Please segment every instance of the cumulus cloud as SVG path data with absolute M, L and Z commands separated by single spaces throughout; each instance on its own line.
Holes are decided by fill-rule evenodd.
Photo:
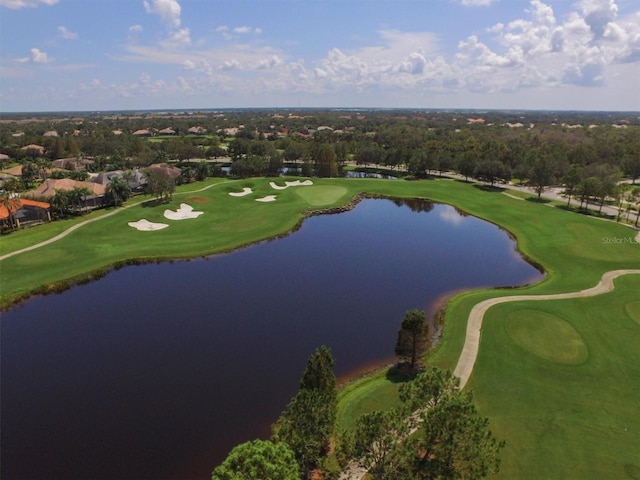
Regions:
M 60 0 L 0 0 L 0 6 L 1 6 L 13 9 L 30 8 L 39 7 L 37 6 L 46 5 L 50 6 L 57 4 Z
M 45 64 L 50 62 L 47 53 L 42 51 L 37 48 L 31 48 L 30 51 L 30 56 L 17 59 L 18 63 L 26 63 Z
M 165 24 L 173 28 L 179 28 L 181 24 L 181 7 L 177 0 L 144 0 L 143 3 L 147 13 L 158 15 Z
M 68 40 L 74 40 L 78 38 L 78 34 L 70 31 L 65 27 L 64 26 L 60 26 L 58 27 L 58 31 L 59 33 L 61 38 Z
M 600 39 L 603 37 L 606 28 L 609 23 L 614 21 L 617 15 L 618 8 L 614 0 L 581 0 L 578 4 L 583 14 L 585 23 L 588 25 L 595 39 Z
M 138 33 L 143 31 L 144 30 L 142 25 L 137 24 L 129 27 L 128 31 L 132 33 Z

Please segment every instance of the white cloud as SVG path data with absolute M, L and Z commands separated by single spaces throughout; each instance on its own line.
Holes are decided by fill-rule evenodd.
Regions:
M 69 40 L 73 40 L 78 38 L 78 34 L 70 31 L 65 27 L 64 26 L 60 26 L 58 27 L 58 31 L 60 34 L 61 38 Z
M 234 33 L 240 34 L 244 34 L 251 33 L 252 30 L 251 27 L 247 26 L 238 26 L 240 27 L 235 27 L 233 30 Z
M 270 70 L 276 67 L 280 66 L 284 64 L 284 60 L 278 55 L 273 55 L 267 59 L 263 59 L 258 62 L 256 69 Z
M 489 6 L 496 2 L 498 0 L 460 0 L 460 3 L 465 6 Z
M 590 27 L 595 39 L 599 39 L 603 37 L 606 28 L 609 23 L 615 20 L 618 10 L 618 8 L 614 0 L 581 0 L 578 4 L 583 14 L 585 23 Z
M 37 7 L 43 5 L 49 5 L 49 6 L 57 4 L 60 0 L 0 0 L 0 6 L 1 6 L 13 9 L 30 8 Z
M 31 48 L 30 51 L 30 56 L 17 59 L 18 63 L 26 63 L 45 64 L 51 61 L 48 57 L 47 53 L 42 51 L 37 48 Z
M 163 23 L 173 28 L 179 28 L 181 24 L 181 7 L 177 0 L 144 0 L 143 3 L 147 13 L 159 15 Z
M 128 31 L 132 33 L 138 33 L 143 31 L 144 29 L 142 25 L 137 24 L 129 27 Z
M 188 28 L 184 28 L 174 31 L 169 34 L 168 38 L 160 42 L 162 46 L 166 48 L 173 49 L 190 45 L 191 44 L 190 31 Z

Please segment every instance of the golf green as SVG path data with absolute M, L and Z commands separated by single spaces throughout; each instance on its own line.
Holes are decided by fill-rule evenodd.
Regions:
M 586 360 L 588 356 L 587 348 L 581 336 L 570 323 L 557 316 L 539 310 L 524 309 L 509 313 L 507 320 L 507 331 L 514 342 L 527 351 L 543 359 L 563 364 L 577 364 Z
M 344 187 L 328 185 L 323 185 L 319 186 L 313 186 L 296 189 L 296 193 L 310 205 L 313 206 L 324 206 L 332 204 L 340 200 L 343 196 L 347 194 L 348 190 Z

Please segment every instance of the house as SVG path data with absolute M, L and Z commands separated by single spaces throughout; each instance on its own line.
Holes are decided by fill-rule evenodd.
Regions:
M 117 178 L 123 178 L 124 174 L 123 170 L 115 170 L 117 171 L 102 172 L 91 178 L 91 182 L 96 183 L 102 185 L 106 187 L 111 183 L 112 179 Z
M 197 135 L 206 133 L 207 130 L 205 128 L 198 126 L 192 126 L 194 127 L 190 127 L 187 131 L 188 134 L 195 134 Z
M 30 144 L 20 148 L 23 151 L 31 151 L 29 150 L 35 151 L 40 155 L 44 155 L 45 148 L 42 146 L 34 144 Z
M 160 131 L 159 129 L 158 134 L 163 135 L 176 135 L 176 131 L 174 129 L 170 128 L 166 128 L 161 130 Z
M 140 129 L 135 131 L 134 131 L 132 135 L 137 136 L 151 136 L 154 134 L 148 129 Z
M 51 205 L 46 202 L 37 201 L 24 198 L 20 199 L 5 199 L 0 200 L 0 229 L 12 227 L 16 227 L 27 226 L 47 221 L 51 221 L 50 209 Z
M 54 197 L 58 191 L 71 191 L 77 188 L 86 188 L 89 193 L 82 198 L 77 207 L 81 210 L 88 210 L 98 208 L 104 206 L 105 202 L 106 186 L 92 182 L 77 181 L 67 178 L 62 179 L 45 179 L 42 184 L 34 190 L 25 193 L 22 197 L 33 199 L 50 199 Z
M 55 160 L 52 162 L 54 167 L 71 171 L 82 171 L 86 170 L 88 166 L 93 164 L 95 161 L 85 158 L 80 158 L 70 157 L 72 158 L 67 158 Z
M 112 133 L 115 135 L 122 135 L 123 133 L 124 132 L 120 129 L 117 129 L 112 131 Z
M 57 131 L 53 130 L 49 131 L 48 131 L 43 134 L 44 137 L 59 137 L 59 135 Z
M 145 169 L 148 171 L 157 171 L 162 173 L 169 177 L 174 179 L 180 177 L 181 171 L 178 167 L 171 166 L 166 163 L 160 163 L 158 164 L 153 164 Z

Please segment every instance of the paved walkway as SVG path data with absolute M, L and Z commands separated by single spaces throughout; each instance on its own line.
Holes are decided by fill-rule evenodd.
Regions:
M 464 346 L 453 374 L 460 378 L 460 389 L 465 386 L 473 370 L 478 354 L 480 339 L 480 334 L 485 313 L 493 306 L 502 303 L 521 301 L 533 301 L 556 300 L 588 297 L 610 292 L 614 286 L 613 280 L 621 275 L 640 274 L 640 269 L 628 269 L 611 271 L 605 273 L 598 284 L 594 287 L 576 292 L 540 295 L 519 295 L 493 298 L 480 302 L 472 308 L 468 321 Z M 636 240 L 640 241 L 640 234 Z
M 7 253 L 7 254 L 0 256 L 0 261 L 2 261 L 13 256 L 37 249 L 58 241 L 65 237 L 74 231 L 84 226 L 89 224 L 117 214 L 127 209 L 141 204 L 150 200 L 146 199 L 141 201 L 117 208 L 113 211 L 95 218 L 89 219 L 79 223 L 71 227 L 59 234 L 47 240 L 22 249 Z M 197 190 L 185 192 L 179 192 L 173 194 L 175 195 L 180 195 L 198 193 L 224 183 L 224 182 L 206 186 Z

